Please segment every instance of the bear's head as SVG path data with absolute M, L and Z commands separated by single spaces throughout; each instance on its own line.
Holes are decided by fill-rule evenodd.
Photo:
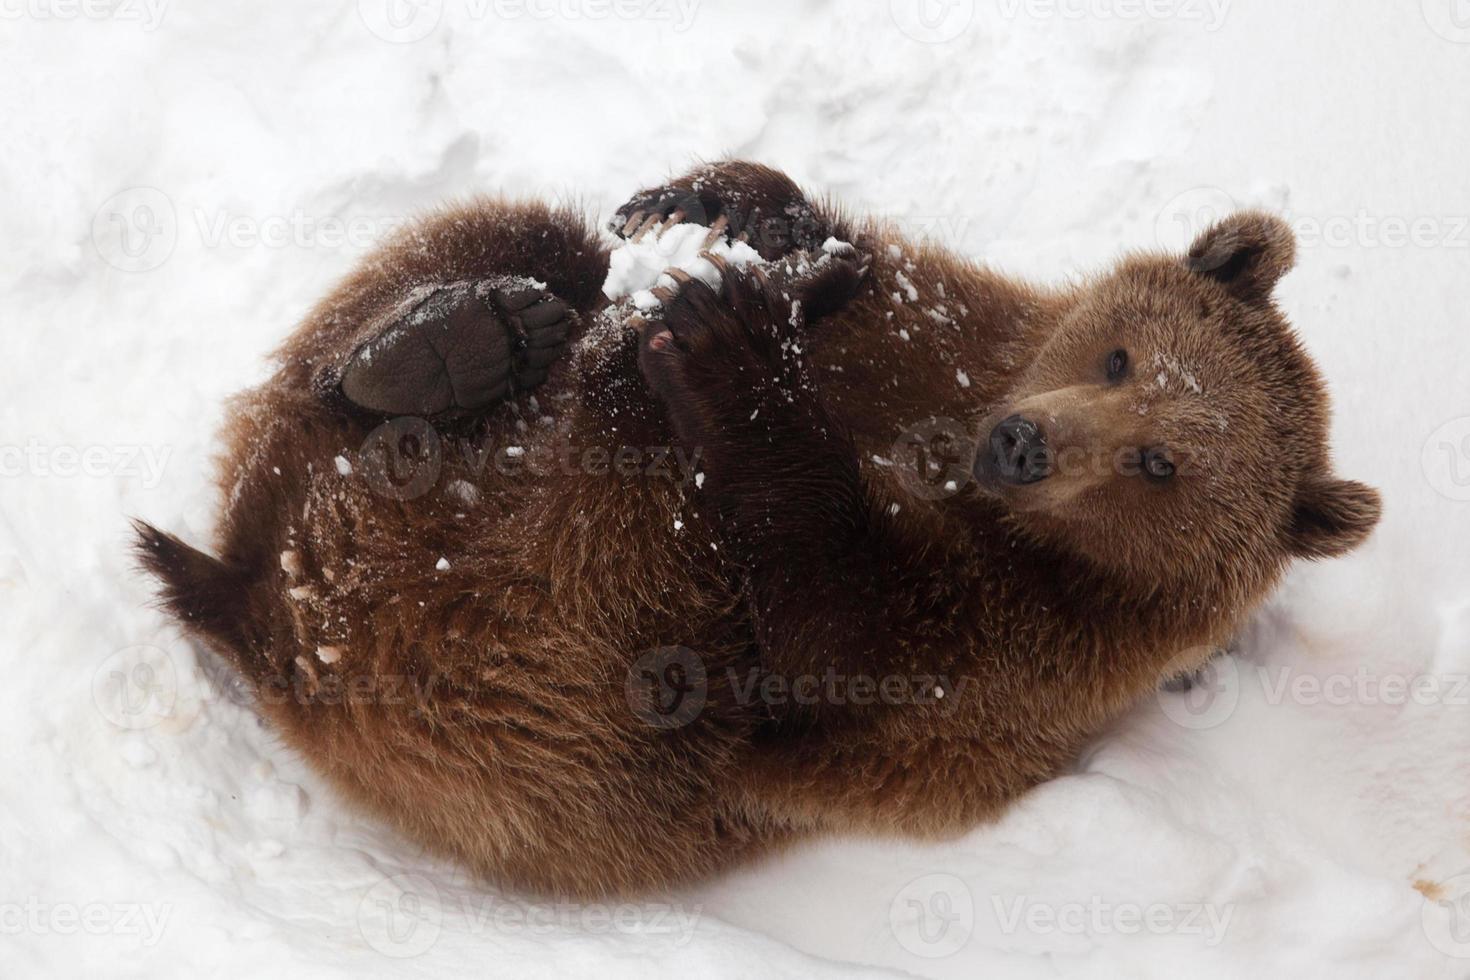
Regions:
M 1018 530 L 1110 570 L 1151 580 L 1201 581 L 1221 574 L 1262 584 L 1291 558 L 1341 555 L 1364 540 L 1380 517 L 1379 496 L 1369 487 L 1333 476 L 1328 453 L 1328 402 L 1319 374 L 1271 298 L 1273 287 L 1294 262 L 1294 237 L 1283 220 L 1249 211 L 1230 217 L 1203 233 L 1184 256 L 1131 256 L 1106 276 L 1077 290 L 1058 325 L 995 411 L 980 423 L 975 471 L 981 488 L 1000 497 Z

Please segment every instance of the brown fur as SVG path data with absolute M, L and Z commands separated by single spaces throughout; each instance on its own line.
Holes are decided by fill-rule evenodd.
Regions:
M 1329 475 L 1326 398 L 1316 372 L 1268 296 L 1291 261 L 1289 235 L 1270 217 L 1243 214 L 1205 235 L 1187 257 L 1136 255 L 1090 284 L 1042 291 L 809 203 L 776 171 L 740 164 L 703 169 L 699 184 L 801 219 L 801 233 L 776 231 L 759 243 L 818 244 L 834 231 L 857 241 L 865 258 L 828 263 L 817 280 L 730 276 L 722 295 L 694 283 L 641 333 L 597 299 L 608 255 L 577 215 L 532 204 L 477 202 L 430 219 L 385 248 L 319 305 L 281 351 L 276 376 L 235 403 L 221 476 L 225 500 L 215 560 L 144 526 L 141 550 L 180 619 L 232 659 L 278 732 L 352 798 L 417 839 L 512 887 L 561 896 L 630 895 L 697 879 L 804 835 L 851 831 L 936 836 L 964 831 L 1071 764 L 1082 745 L 1160 681 L 1231 635 L 1295 557 L 1336 554 L 1358 543 L 1378 518 L 1377 495 Z M 429 460 L 424 493 L 397 491 L 370 435 L 382 421 L 345 407 L 325 381 L 368 323 L 415 285 L 509 274 L 535 276 L 579 311 L 583 326 L 545 387 L 474 419 L 409 430 L 388 461 Z M 935 416 L 957 420 L 972 445 L 1018 406 L 1043 418 L 1060 452 L 1055 476 L 1030 488 L 969 483 L 953 493 L 912 494 L 895 450 L 905 430 Z M 704 673 L 699 712 L 652 725 L 636 693 L 649 677 L 677 677 L 654 649 L 693 650 Z M 1167 444 L 1182 464 L 1167 485 L 1087 462 L 1139 445 Z M 808 705 L 782 696 L 778 683 L 833 672 L 850 679 Z M 1102 364 L 1113 347 L 1129 347 L 1135 367 L 1122 383 L 1107 382 Z M 900 677 L 906 695 L 875 704 L 867 684 Z M 666 471 L 649 465 L 656 446 L 683 449 L 686 463 Z M 640 450 L 637 465 L 591 465 L 624 447 Z M 791 309 L 792 292 L 828 318 L 814 326 Z

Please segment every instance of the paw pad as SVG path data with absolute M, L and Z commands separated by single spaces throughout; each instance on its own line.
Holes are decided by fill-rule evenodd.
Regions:
M 388 414 L 429 416 L 479 411 L 516 392 L 529 390 L 543 383 L 562 352 L 576 316 L 566 304 L 532 280 L 507 277 L 476 282 L 459 282 L 420 288 L 393 310 L 371 338 L 351 353 L 341 373 L 342 394 L 360 408 Z

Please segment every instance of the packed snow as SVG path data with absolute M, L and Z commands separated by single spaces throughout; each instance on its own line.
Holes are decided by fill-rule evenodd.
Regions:
M 1464 976 L 1470 964 L 1470 439 L 1470 182 L 1466 182 L 1470 32 L 1452 0 L 1290 5 L 1266 0 L 793 2 L 372 0 L 335 4 L 27 2 L 0 10 L 5 152 L 0 158 L 5 357 L 0 358 L 0 604 L 8 636 L 0 709 L 0 975 L 21 977 L 366 976 L 655 977 Z M 1332 385 L 1337 467 L 1383 490 L 1387 513 L 1373 541 L 1348 559 L 1298 568 L 1202 689 L 1148 698 L 1062 777 L 1032 793 L 999 822 L 943 843 L 847 839 L 820 841 L 675 895 L 590 905 L 539 904 L 481 885 L 346 806 L 260 723 L 233 686 L 157 612 L 125 549 L 131 514 L 208 543 L 218 501 L 211 463 L 228 396 L 265 376 L 267 353 L 368 248 L 412 215 L 478 191 L 574 200 L 601 224 L 632 192 L 696 161 L 725 155 L 755 157 L 906 231 L 1023 276 L 1075 280 L 1130 249 L 1183 248 L 1208 218 L 1247 204 L 1283 212 L 1301 236 L 1300 261 L 1278 295 Z M 664 267 L 648 255 L 624 269 L 627 295 L 651 287 Z M 1189 384 L 1186 365 L 1159 365 L 1167 383 Z
M 614 302 L 630 298 L 636 310 L 649 311 L 663 305 L 652 291 L 655 287 L 676 290 L 679 284 L 669 273 L 670 269 L 681 271 L 713 287 L 719 287 L 722 278 L 720 268 L 706 256 L 711 255 L 723 260 L 729 268 L 738 269 L 753 265 L 764 265 L 758 253 L 747 243 L 722 237 L 715 241 L 707 241 L 711 231 L 704 226 L 690 223 L 679 223 L 657 230 L 651 230 L 636 238 L 620 242 L 613 250 L 607 279 L 603 287 L 604 294 Z

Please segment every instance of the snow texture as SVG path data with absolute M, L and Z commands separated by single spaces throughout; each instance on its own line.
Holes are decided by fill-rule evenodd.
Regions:
M 651 230 L 636 241 L 624 241 L 614 249 L 603 291 L 610 300 L 619 301 L 629 298 L 637 310 L 647 311 L 662 305 L 651 291 L 656 286 L 677 290 L 678 282 L 666 272 L 670 269 L 677 269 L 717 289 L 722 282 L 719 268 L 701 254 L 707 252 L 724 260 L 732 269 L 764 264 L 756 251 L 745 242 L 722 239 L 708 244 L 709 229 L 696 224 L 677 224 L 659 232 Z
M 0 28 L 3 339 L 0 373 L 0 610 L 8 635 L 0 710 L 0 974 L 9 977 L 848 976 L 1463 977 L 1470 940 L 1470 407 L 1467 322 L 1470 35 L 1451 0 L 1305 5 L 1264 0 L 767 2 L 420 2 L 62 4 L 8 4 Z M 1061 778 L 1033 792 L 1000 821 L 945 843 L 842 839 L 815 843 L 680 894 L 630 906 L 542 906 L 478 885 L 347 807 L 278 741 L 155 608 L 126 551 L 128 514 L 207 543 L 218 504 L 210 463 L 227 396 L 263 378 L 266 354 L 371 245 L 412 214 L 478 191 L 573 199 L 605 221 L 631 192 L 705 157 L 759 158 L 863 211 L 1015 273 L 1055 281 L 1083 275 L 1130 248 L 1183 248 L 1208 217 L 1248 204 L 1284 212 L 1301 233 L 1300 261 L 1278 296 L 1331 381 L 1337 466 L 1385 491 L 1386 517 L 1372 542 L 1348 559 L 1298 568 L 1205 690 L 1149 697 Z M 1183 363 L 1157 365 L 1168 385 L 1190 384 Z

